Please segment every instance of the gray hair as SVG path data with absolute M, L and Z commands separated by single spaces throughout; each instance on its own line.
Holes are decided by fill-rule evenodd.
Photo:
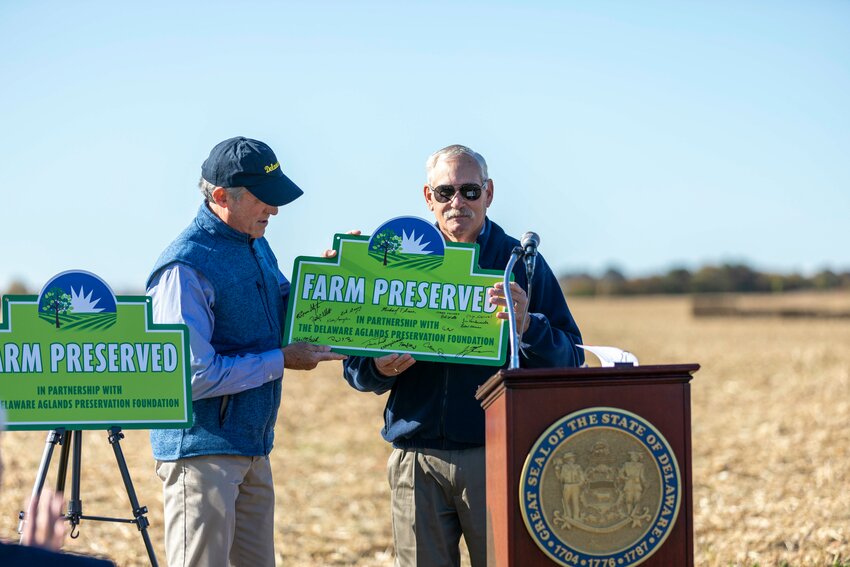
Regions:
M 214 200 L 212 193 L 217 186 L 211 183 L 202 177 L 201 176 L 198 186 L 207 203 L 212 203 Z M 246 190 L 245 187 L 234 187 L 232 188 L 224 188 L 228 193 L 229 197 L 237 202 L 242 195 Z
M 431 180 L 431 175 L 433 170 L 440 159 L 448 159 L 463 155 L 473 159 L 478 164 L 482 177 L 482 181 L 486 181 L 489 177 L 486 161 L 480 154 L 465 146 L 457 144 L 454 144 L 441 149 L 432 154 L 426 161 L 426 172 L 429 184 Z

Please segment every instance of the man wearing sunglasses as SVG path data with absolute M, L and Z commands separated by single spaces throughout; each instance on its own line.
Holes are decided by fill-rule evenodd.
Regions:
M 494 368 L 486 366 L 415 361 L 410 354 L 393 354 L 377 358 L 351 357 L 343 363 L 346 380 L 357 390 L 379 393 L 389 391 L 382 436 L 395 447 L 388 462 L 388 475 L 392 496 L 393 532 L 397 566 L 460 566 L 459 540 L 462 534 L 470 553 L 472 567 L 486 566 L 485 414 L 474 395 L 478 387 L 494 373 Z M 435 152 L 426 162 L 428 182 L 423 189 L 426 204 L 435 216 L 437 226 L 447 241 L 479 244 L 479 264 L 481 268 L 504 270 L 518 240 L 509 236 L 485 215 L 495 193 L 483 156 L 464 146 L 452 145 Z M 521 368 L 580 366 L 583 362 L 580 332 L 568 308 L 559 284 L 544 259 L 538 256 L 530 304 L 526 274 L 521 262 L 514 269 L 515 282 L 510 283 L 521 337 Z M 506 306 L 502 282 L 496 282 L 488 292 L 492 304 Z M 498 318 L 507 319 L 505 311 Z

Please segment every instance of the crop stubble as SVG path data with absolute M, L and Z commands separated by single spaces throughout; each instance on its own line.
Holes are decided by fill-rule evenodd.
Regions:
M 693 319 L 687 297 L 686 298 L 576 299 L 570 302 L 587 344 L 611 344 L 633 351 L 644 364 L 697 362 L 703 366 L 692 381 L 694 505 L 696 564 L 705 567 L 736 565 L 830 565 L 837 559 L 850 560 L 850 322 L 841 320 Z M 340 366 L 334 362 L 311 372 L 288 372 L 272 458 L 276 485 L 276 548 L 279 564 L 291 566 L 346 565 L 363 566 L 392 566 L 392 546 L 385 464 L 390 450 L 379 434 L 385 397 L 353 391 L 341 378 Z M 0 538 L 15 539 L 16 516 L 29 494 L 44 445 L 44 432 L 11 432 L 2 435 L 2 450 L 6 467 L 0 498 Z M 82 497 L 85 514 L 130 517 L 130 508 L 105 432 L 91 431 L 84 434 Z M 78 540 L 67 539 L 66 550 L 108 555 L 121 566 L 147 565 L 141 538 L 134 526 L 83 521 Z M 163 565 L 161 488 L 155 475 L 146 431 L 127 431 L 123 445 L 140 502 L 149 507 L 150 534 Z M 54 483 L 58 450 L 47 483 Z

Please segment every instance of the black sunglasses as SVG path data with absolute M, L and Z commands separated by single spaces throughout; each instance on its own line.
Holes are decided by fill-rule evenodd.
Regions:
M 465 200 L 472 201 L 479 199 L 482 193 L 482 186 L 474 183 L 462 184 L 457 190 L 454 185 L 442 185 L 435 187 L 429 187 L 437 201 L 441 203 L 446 203 L 452 200 L 457 191 Z

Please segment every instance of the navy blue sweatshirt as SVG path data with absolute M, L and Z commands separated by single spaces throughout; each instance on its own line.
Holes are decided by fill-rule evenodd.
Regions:
M 357 390 L 379 394 L 390 391 L 384 414 L 385 424 L 381 435 L 396 448 L 465 449 L 484 445 L 485 418 L 483 409 L 475 396 L 478 387 L 498 371 L 498 367 L 419 361 L 398 376 L 386 377 L 378 373 L 372 357 L 349 357 L 344 363 L 344 377 Z M 584 360 L 583 351 L 575 346 L 581 343 L 580 331 L 570 312 L 556 278 L 543 258 L 537 257 L 529 313 L 530 325 L 522 337 L 522 352 L 519 363 L 522 368 L 573 367 L 581 365 Z M 488 218 L 477 242 L 480 248 L 479 263 L 481 269 L 505 270 L 513 249 L 520 243 Z M 524 290 L 529 291 L 524 266 L 519 261 L 513 271 L 516 281 Z

